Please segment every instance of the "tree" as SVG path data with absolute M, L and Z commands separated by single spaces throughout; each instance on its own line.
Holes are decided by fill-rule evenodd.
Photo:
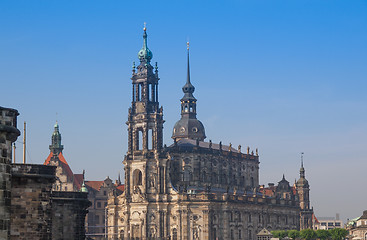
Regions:
M 282 239 L 287 236 L 287 231 L 283 230 L 274 230 L 276 231 L 271 231 L 272 234 L 274 238 L 277 238 Z
M 319 238 L 321 240 L 325 240 L 329 238 L 331 236 L 329 231 L 321 229 L 317 230 L 316 231 L 317 238 Z
M 300 232 L 300 236 L 302 239 L 309 240 L 315 239 L 317 237 L 315 231 L 311 229 L 305 229 Z
M 340 228 L 337 228 L 329 230 L 331 237 L 334 240 L 342 240 L 348 235 L 348 231 L 346 229 Z
M 288 233 L 288 237 L 293 239 L 294 240 L 300 236 L 300 232 L 296 230 L 289 230 Z

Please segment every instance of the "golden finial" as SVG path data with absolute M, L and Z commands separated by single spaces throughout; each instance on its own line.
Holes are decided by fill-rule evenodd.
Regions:
M 144 26 L 143 30 L 146 31 L 146 22 L 144 22 Z
M 189 50 L 189 42 L 187 42 L 187 50 Z

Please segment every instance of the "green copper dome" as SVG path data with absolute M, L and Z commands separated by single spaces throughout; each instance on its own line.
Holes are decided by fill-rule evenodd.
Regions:
M 152 60 L 153 55 L 151 51 L 147 46 L 147 37 L 146 28 L 144 28 L 144 32 L 143 36 L 144 42 L 143 40 L 143 45 L 142 49 L 138 52 L 138 57 L 142 63 L 143 62 L 150 63 L 151 58 Z
M 86 186 L 85 187 L 84 179 L 83 182 L 82 186 L 80 190 L 80 192 L 84 192 L 88 193 L 88 190 Z

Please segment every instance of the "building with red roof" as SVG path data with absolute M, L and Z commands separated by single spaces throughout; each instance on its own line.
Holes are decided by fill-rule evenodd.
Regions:
M 54 131 L 52 135 L 52 142 L 49 147 L 50 153 L 44 163 L 44 165 L 56 166 L 56 181 L 53 185 L 53 191 L 78 191 L 81 189 L 83 180 L 83 174 L 74 174 L 62 153 L 64 147 L 61 143 L 61 135 L 59 131 L 59 126 L 57 122 L 54 126 Z

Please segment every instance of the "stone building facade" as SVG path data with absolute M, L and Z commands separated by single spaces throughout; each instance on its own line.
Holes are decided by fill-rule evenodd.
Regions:
M 17 127 L 17 117 L 19 114 L 17 110 L 0 107 L 0 212 L 0 239 L 4 239 L 31 240 L 35 239 L 40 240 L 85 239 L 85 217 L 90 203 L 87 198 L 87 193 L 81 192 L 62 192 L 53 190 L 53 185 L 56 180 L 56 166 L 49 166 L 34 164 L 11 164 L 12 153 L 11 144 L 16 140 L 20 133 Z
M 124 187 L 121 183 L 120 178 L 114 183 L 108 176 L 105 180 L 99 181 L 85 181 L 85 185 L 88 191 L 88 198 L 92 204 L 88 209 L 88 213 L 86 219 L 86 233 L 87 237 L 97 240 L 101 239 L 106 239 L 107 230 L 106 232 L 107 223 L 106 219 L 107 215 L 106 209 L 108 197 L 111 195 L 116 194 L 120 195 L 123 191 Z
M 367 210 L 364 210 L 362 216 L 358 218 L 353 223 L 353 224 L 348 226 L 349 234 L 349 239 L 358 240 L 367 240 Z
M 129 109 L 128 122 L 128 150 L 123 162 L 125 170 L 125 190 L 121 195 L 115 194 L 109 198 L 107 207 L 108 213 L 108 239 L 245 239 L 249 240 L 256 239 L 256 234 L 264 228 L 271 230 L 282 229 L 300 229 L 301 209 L 300 200 L 305 203 L 309 202 L 308 186 L 301 180 L 299 188 L 304 194 L 300 197 L 297 189 L 290 187 L 288 182 L 279 183 L 274 190 L 275 196 L 260 192 L 259 179 L 259 160 L 258 151 L 253 152 L 248 148 L 246 153 L 241 153 L 241 145 L 235 150 L 231 145 L 227 146 L 204 141 L 206 137 L 204 126 L 197 118 L 196 104 L 197 100 L 193 95 L 195 89 L 190 80 L 189 51 L 188 55 L 187 80 L 183 88 L 184 96 L 181 100 L 181 119 L 175 124 L 172 136 L 175 143 L 168 147 L 163 144 L 163 110 L 158 101 L 158 67 L 151 65 L 152 54 L 147 45 L 147 33 L 144 27 L 143 46 L 138 55 L 140 63 L 136 68 L 133 64 L 132 85 L 132 104 Z M 305 204 L 303 210 L 309 206 Z
M 84 174 L 74 174 L 66 160 L 62 152 L 64 148 L 61 142 L 61 135 L 59 129 L 59 125 L 57 122 L 54 126 L 54 131 L 51 138 L 51 145 L 49 146 L 50 152 L 43 165 L 56 166 L 56 180 L 53 186 L 53 191 L 80 191 L 82 183 L 84 178 Z
M 12 143 L 16 141 L 17 137 L 20 135 L 20 131 L 17 128 L 17 117 L 19 114 L 17 110 L 13 109 L 0 107 L 0 239 L 9 239 L 10 235 L 10 218 L 11 196 L 11 170 L 12 148 Z

